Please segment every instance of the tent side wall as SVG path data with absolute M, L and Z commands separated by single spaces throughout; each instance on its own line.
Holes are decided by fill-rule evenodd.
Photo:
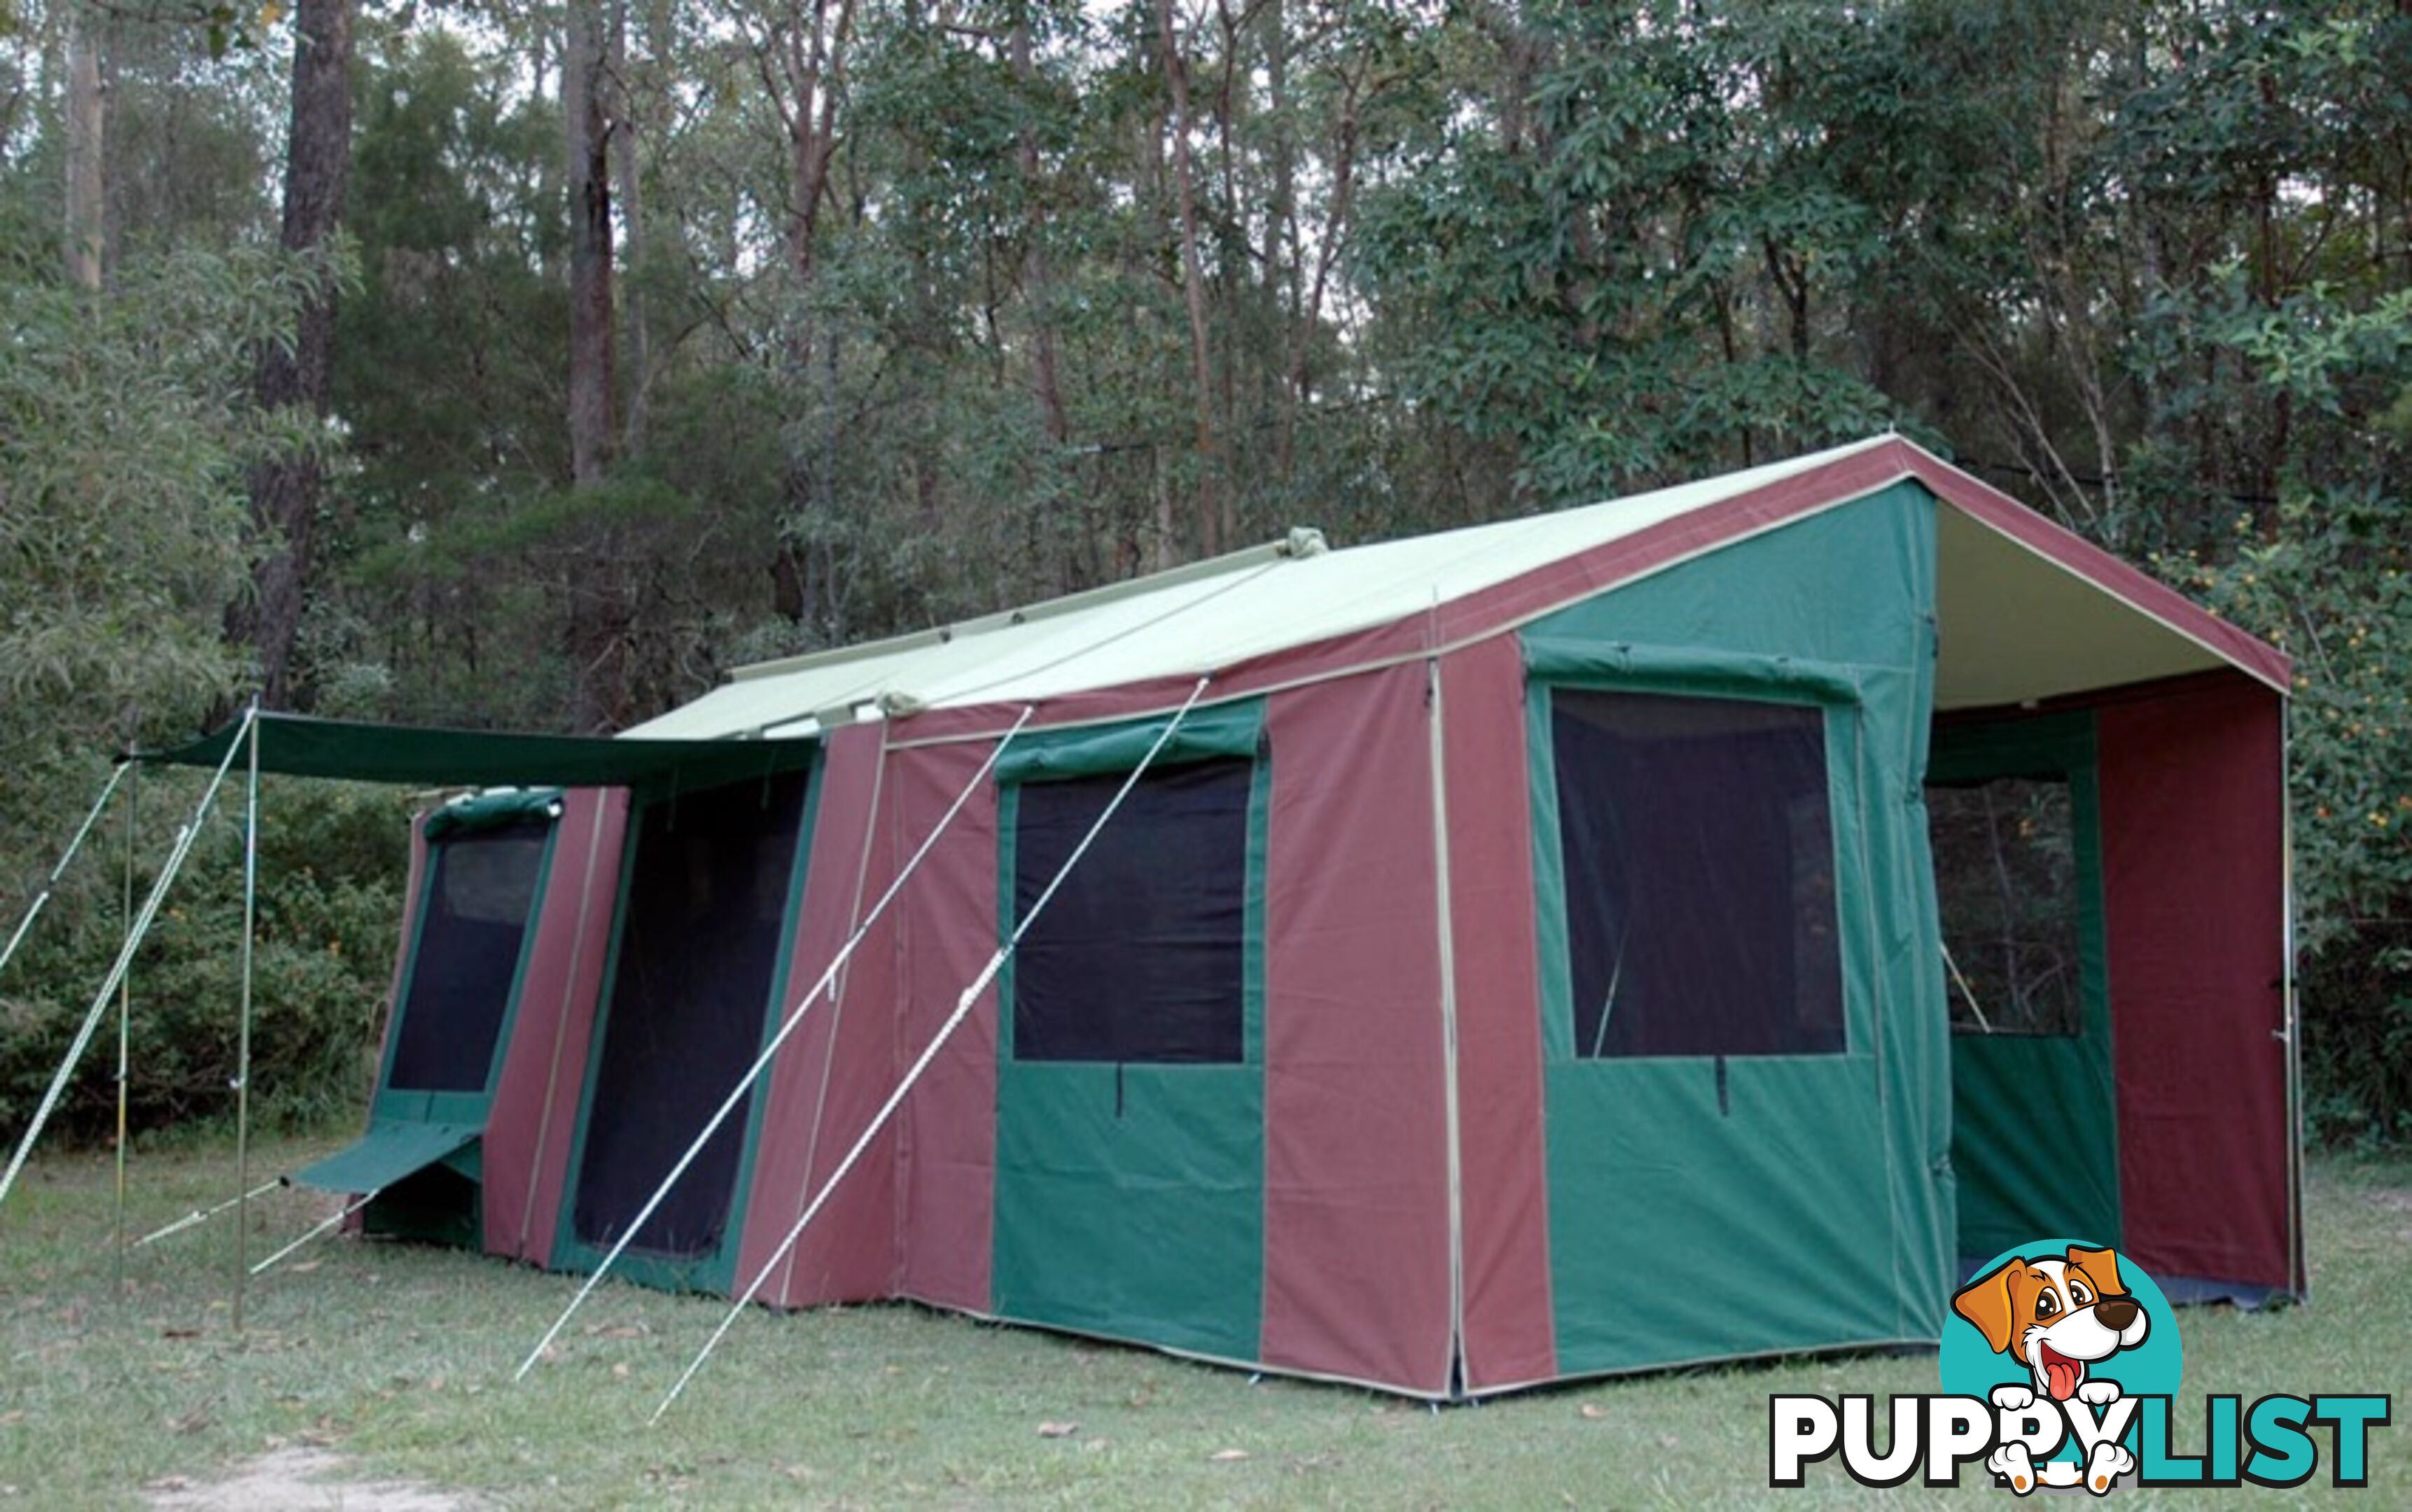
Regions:
M 1453 947 L 1462 1231 L 1463 1387 L 1476 1393 L 1558 1376 L 1551 1265 L 1537 955 L 1535 948 L 1530 795 L 1526 772 L 1524 668 L 1516 638 L 1501 635 L 1452 654 L 1443 664 L 1442 693 L 1449 845 L 1448 898 Z
M 2259 1289 L 2301 1294 L 2302 1280 L 2287 1042 L 2284 703 L 2276 693 L 2239 674 L 2223 673 L 2104 703 L 2096 715 L 2102 785 L 2104 871 L 2113 1019 L 2124 1243 L 2147 1270 L 2248 1297 Z
M 1562 1376 L 1825 1346 L 1934 1340 L 1939 1330 L 1950 1255 L 1949 1063 L 1919 792 L 1934 670 L 1934 499 L 1920 484 L 1905 481 L 1533 621 L 1521 638 L 1532 673 L 1524 751 L 1533 784 L 1529 852 L 1491 856 L 1489 876 L 1452 862 L 1452 893 L 1513 892 L 1519 866 L 1537 879 L 1524 948 L 1537 952 L 1537 991 L 1526 1001 L 1540 1025 L 1552 1356 L 1540 1352 L 1500 1285 L 1469 1311 L 1469 1387 L 1523 1384 L 1486 1359 L 1545 1363 Z M 1553 692 L 1561 687 L 1821 709 L 1832 916 L 1841 978 L 1837 1048 L 1761 1053 L 1620 1052 L 1576 1040 L 1552 749 Z M 1485 1271 L 1531 1268 L 1531 1199 L 1508 1196 L 1465 1239 Z M 1464 1168 L 1465 1188 L 1515 1181 L 1522 1129 L 1491 1130 L 1496 1169 Z M 1672 1269 L 1688 1280 L 1637 1308 L 1630 1278 Z M 1530 991 L 1512 973 L 1493 991 Z
M 489 1252 L 543 1265 L 551 1255 L 595 1012 L 609 949 L 630 799 L 625 788 L 581 788 L 566 793 L 532 949 L 484 1137 L 482 1247 Z
M 766 1266 L 884 1099 L 897 1076 L 892 1012 L 898 935 L 892 916 L 874 924 L 828 991 L 818 993 L 772 1067 L 736 1275 L 742 1289 Z M 787 1015 L 818 984 L 903 860 L 888 844 L 893 816 L 883 781 L 884 728 L 872 724 L 840 728 L 826 739 L 819 812 L 779 1016 Z M 886 1298 L 898 1289 L 896 1142 L 892 1136 L 876 1142 L 831 1198 L 795 1249 L 769 1276 L 758 1299 L 773 1306 L 801 1306 Z
M 1449 1391 L 1452 1330 L 1448 1098 L 1434 772 L 1435 704 L 1430 664 L 1414 663 L 1272 697 L 1267 719 L 1273 785 L 1266 866 L 1262 1364 L 1437 1396 Z
M 991 1312 L 997 1150 L 997 987 L 992 983 L 909 1095 L 883 1141 L 901 1157 L 894 1241 L 899 1251 L 897 1292 L 915 1300 L 982 1314 Z M 876 1085 L 863 1088 L 864 1116 L 833 1123 L 850 1147 L 867 1118 L 934 1039 L 998 946 L 998 785 L 992 780 L 981 782 L 892 907 L 893 992 L 882 1010 L 890 1060 Z M 887 865 L 872 874 L 875 889 L 934 831 L 949 806 L 972 781 L 991 746 L 976 741 L 891 752 L 887 770 Z M 876 1144 L 865 1158 L 882 1156 Z

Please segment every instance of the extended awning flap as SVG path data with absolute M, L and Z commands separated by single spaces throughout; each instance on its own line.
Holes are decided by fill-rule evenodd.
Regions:
M 809 763 L 817 742 L 807 740 L 669 740 L 577 737 L 377 725 L 266 712 L 258 715 L 260 769 L 268 772 L 424 785 L 617 786 L 656 784 L 685 790 L 770 775 Z M 129 753 L 132 760 L 213 769 L 245 732 L 241 717 L 212 734 L 173 749 Z
M 357 1143 L 293 1173 L 291 1182 L 342 1194 L 375 1192 L 441 1161 L 481 1138 L 483 1123 L 375 1122 Z

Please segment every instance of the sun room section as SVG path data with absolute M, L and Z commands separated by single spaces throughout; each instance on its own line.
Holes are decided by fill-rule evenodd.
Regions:
M 1958 1255 L 1964 1265 L 2038 1238 L 2066 1237 L 2120 1248 L 2178 1296 L 2260 1298 L 2302 1292 L 2284 819 L 2284 662 L 2241 654 L 2223 627 L 2167 589 L 2026 513 L 1987 506 L 1938 508 L 1934 720 L 1924 792 L 1951 1023 Z

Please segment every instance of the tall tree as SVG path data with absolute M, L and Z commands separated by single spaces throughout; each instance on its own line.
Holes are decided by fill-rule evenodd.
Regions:
M 70 7 L 66 47 L 66 214 L 63 239 L 69 282 L 87 290 L 100 287 L 105 224 L 104 166 L 105 108 L 99 63 L 98 14 L 81 4 Z
M 352 110 L 349 74 L 353 47 L 352 0 L 300 0 L 296 26 L 280 244 L 287 253 L 320 261 L 330 253 L 343 217 L 351 142 Z M 260 697 L 269 707 L 287 708 L 294 697 L 293 654 L 302 619 L 325 478 L 319 448 L 312 443 L 259 463 L 249 474 L 251 516 L 264 547 L 252 572 L 252 595 L 237 602 L 228 617 L 230 638 L 253 647 L 258 662 Z M 330 379 L 335 333 L 335 283 L 323 280 L 303 308 L 290 346 L 276 342 L 262 346 L 254 376 L 255 401 L 266 412 L 298 409 L 320 422 L 329 413 Z

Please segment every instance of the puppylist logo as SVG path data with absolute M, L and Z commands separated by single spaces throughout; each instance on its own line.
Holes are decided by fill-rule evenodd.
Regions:
M 2040 1488 L 2082 1489 L 2098 1497 L 2122 1485 L 2199 1488 L 2302 1486 L 2317 1473 L 2326 1439 L 2331 1486 L 2366 1486 L 2369 1431 L 2391 1421 L 2389 1396 L 2358 1392 L 2275 1392 L 2247 1403 L 2236 1395 L 2206 1398 L 2199 1452 L 2184 1452 L 2173 1435 L 2171 1405 L 2181 1381 L 2182 1349 L 2176 1320 L 2159 1286 L 2132 1261 L 2111 1250 L 2066 1239 L 2037 1241 L 1993 1257 L 1954 1292 L 1939 1352 L 1940 1393 L 1891 1397 L 1884 1448 L 1877 1450 L 1876 1402 L 1870 1395 L 1776 1395 L 1770 1398 L 1770 1483 L 1776 1488 L 1802 1488 L 1811 1465 L 1829 1461 L 1863 1486 L 1957 1486 L 1962 1468 L 1980 1468 L 1991 1483 L 2022 1497 Z

